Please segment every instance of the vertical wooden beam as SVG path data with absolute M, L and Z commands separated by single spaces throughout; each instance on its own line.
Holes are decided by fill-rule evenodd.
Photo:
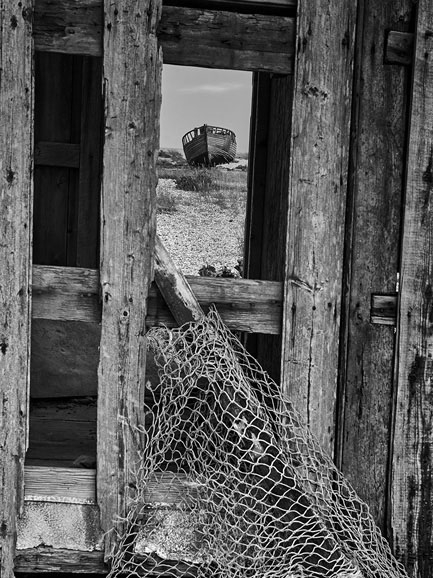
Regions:
M 32 0 L 0 0 L 0 233 L 0 575 L 4 578 L 12 578 L 16 538 L 16 518 L 22 506 L 23 494 L 24 460 L 27 443 L 27 409 L 28 401 L 30 342 L 30 308 L 32 209 L 33 103 L 33 58 L 31 17 L 32 11 Z
M 338 0 L 302 0 L 298 5 L 293 107 L 286 266 L 285 310 L 283 324 L 282 378 L 284 388 L 321 442 L 324 449 L 332 454 L 334 445 L 334 423 L 337 383 L 344 234 L 349 147 L 354 48 L 357 2 L 342 2 Z
M 271 79 L 269 73 L 253 72 L 249 152 L 248 175 L 248 192 L 245 229 L 245 250 L 244 273 L 247 278 L 259 279 L 261 272 L 261 259 L 263 243 L 263 213 L 265 205 L 268 138 L 269 130 L 269 104 Z
M 405 209 L 403 231 L 398 329 L 397 384 L 395 431 L 393 446 L 393 477 L 391 522 L 395 551 L 413 577 L 426 578 L 432 576 L 433 558 L 433 404 L 432 386 L 433 382 L 433 145 L 433 3 L 429 0 L 418 0 L 409 137 Z
M 361 496 L 369 505 L 377 524 L 385 531 L 389 456 L 389 440 L 391 433 L 392 391 L 395 335 L 393 326 L 372 325 L 370 321 L 371 296 L 373 292 L 389 293 L 396 290 L 399 255 L 400 228 L 405 148 L 407 103 L 406 92 L 408 71 L 400 66 L 386 66 L 383 61 L 385 34 L 386 27 L 409 27 L 412 15 L 411 0 L 364 0 L 359 11 L 355 66 L 355 79 L 350 176 L 344 280 L 344 298 L 339 399 L 339 428 L 337 456 L 339 466 Z
M 276 75 L 271 78 L 269 105 L 269 131 L 267 155 L 268 159 L 266 178 L 266 194 L 262 217 L 263 221 L 263 226 L 260 279 L 284 282 L 285 268 L 285 253 L 287 234 L 288 196 L 290 147 L 293 86 L 293 75 Z M 281 362 L 282 342 L 281 335 L 269 335 L 257 334 L 257 358 L 263 367 L 277 383 L 281 382 Z
M 105 142 L 103 154 L 103 171 L 101 217 L 101 251 L 100 278 L 102 302 L 102 328 L 100 354 L 98 400 L 98 461 L 97 492 L 101 515 L 102 528 L 109 531 L 118 516 L 124 516 L 128 500 L 127 494 L 131 471 L 136 457 L 132 427 L 141 420 L 146 356 L 145 332 L 146 300 L 151 277 L 155 229 L 156 162 L 159 145 L 159 113 L 160 109 L 161 57 L 157 44 L 156 31 L 161 9 L 160 0 L 106 0 L 105 7 L 103 71 L 105 98 Z M 113 536 L 107 537 L 106 554 L 109 555 Z
M 98 229 L 95 225 L 98 221 L 101 178 L 101 149 L 102 129 L 101 124 L 103 111 L 102 106 L 102 63 L 100 58 L 86 56 L 83 61 L 82 95 L 80 159 L 78 195 L 77 258 L 76 263 L 78 267 L 96 268 L 98 259 Z

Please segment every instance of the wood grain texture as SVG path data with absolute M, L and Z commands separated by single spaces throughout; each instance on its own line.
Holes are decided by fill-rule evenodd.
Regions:
M 99 275 L 98 270 L 72 267 L 55 267 L 34 265 L 32 287 L 34 297 L 32 315 L 33 319 L 44 319 L 78 321 L 90 323 L 99 323 L 101 319 L 101 308 L 99 296 Z
M 186 276 L 187 281 L 202 307 L 206 312 L 211 304 L 215 305 L 223 320 L 230 329 L 267 334 L 280 334 L 282 318 L 282 282 L 242 279 L 209 278 Z M 92 324 L 99 324 L 101 319 L 101 307 L 99 297 L 99 273 L 93 269 L 40 266 L 35 265 L 33 269 L 33 318 L 57 321 L 73 321 Z M 175 321 L 166 304 L 156 287 L 152 283 L 149 294 L 146 322 L 147 326 L 166 324 L 174 327 Z M 41 344 L 37 348 L 43 347 L 41 331 L 39 331 Z
M 31 17 L 33 3 L 29 0 L 16 1 L 0 0 L 0 168 L 0 384 L 0 575 L 4 578 L 13 578 L 13 561 L 16 538 L 16 518 L 22 508 L 24 460 L 27 443 L 27 418 L 30 359 L 31 259 L 33 184 L 33 66 Z
M 78 398 L 32 399 L 30 404 L 29 425 L 29 446 L 26 458 L 26 465 L 43 466 L 56 466 L 70 468 L 95 467 L 96 461 L 96 420 L 97 410 L 96 397 L 89 397 Z
M 47 572 L 57 572 L 61 573 L 70 572 L 78 575 L 83 574 L 101 573 L 105 575 L 108 571 L 108 567 L 104 562 L 104 556 L 103 552 L 97 551 L 90 552 L 82 551 L 76 551 L 68 549 L 55 549 L 48 547 L 40 547 L 17 550 L 17 554 L 15 560 L 15 572 L 22 572 L 36 573 Z
M 84 469 L 25 465 L 24 487 L 25 491 L 24 496 L 25 500 L 52 501 L 59 501 L 66 502 L 69 500 L 73 503 L 96 503 L 96 469 Z
M 165 301 L 178 325 L 194 321 L 199 321 L 203 316 L 203 311 L 198 303 L 197 299 L 183 274 L 179 271 L 164 246 L 158 235 L 156 235 L 154 253 L 154 271 L 156 283 Z
M 286 73 L 292 70 L 294 46 L 294 18 L 280 15 L 250 14 L 223 11 L 221 5 L 215 10 L 206 10 L 195 5 L 191 8 L 165 5 L 163 10 L 161 22 L 158 32 L 158 38 L 163 48 L 164 62 L 170 64 L 201 66 L 212 68 L 222 68 L 264 71 Z M 36 49 L 40 51 L 62 52 L 72 54 L 102 55 L 102 0 L 66 0 L 60 3 L 54 0 L 36 0 L 35 6 L 34 36 Z
M 164 0 L 163 6 L 193 6 L 199 8 L 207 8 L 215 10 L 227 10 L 251 13 L 268 13 L 281 15 L 287 13 L 294 14 L 297 6 L 297 0 L 198 0 Z
M 433 4 L 428 0 L 420 0 L 417 7 L 416 32 L 410 120 L 405 208 L 402 245 L 398 332 L 396 412 L 393 446 L 392 477 L 391 527 L 394 548 L 400 560 L 405 564 L 410 575 L 425 578 L 431 575 L 433 564 L 433 496 L 432 473 L 433 407 L 432 399 L 433 355 L 432 279 L 433 271 L 433 68 Z
M 35 0 L 34 13 L 34 33 L 35 49 L 42 52 L 56 52 L 74 54 L 85 54 L 97 56 L 102 54 L 103 19 L 102 0 L 64 0 L 60 2 L 56 0 Z
M 265 71 L 280 73 L 290 73 L 292 69 L 294 42 L 294 19 L 289 17 L 252 14 L 242 14 L 230 12 L 171 7 L 165 7 L 158 33 L 158 38 L 162 45 L 164 63 L 238 70 Z M 195 46 L 196 50 L 191 50 L 191 46 Z
M 352 126 L 352 142 L 349 195 L 347 217 L 346 255 L 344 281 L 343 329 L 341 346 L 342 360 L 340 379 L 337 453 L 340 467 L 360 495 L 369 505 L 377 524 L 385 531 L 387 506 L 389 446 L 391 430 L 393 367 L 395 336 L 394 327 L 371 324 L 371 293 L 396 292 L 398 266 L 407 106 L 406 96 L 407 72 L 401 67 L 385 66 L 383 62 L 384 42 L 384 29 L 388 26 L 409 26 L 411 17 L 411 0 L 388 0 L 381 2 L 366 0 L 359 13 L 356 51 L 355 98 Z
M 103 66 L 105 105 L 105 143 L 103 153 L 103 170 L 101 212 L 101 243 L 100 284 L 102 299 L 102 323 L 98 380 L 98 471 L 97 492 L 103 531 L 111 529 L 117 517 L 125 515 L 128 498 L 126 494 L 133 465 L 136 458 L 136 449 L 131 428 L 141 420 L 145 379 L 146 341 L 145 334 L 146 302 L 153 271 L 154 240 L 156 225 L 156 164 L 159 147 L 159 117 L 161 98 L 161 78 L 162 60 L 157 43 L 156 32 L 161 10 L 160 2 L 149 0 L 121 0 L 115 4 L 107 0 L 105 4 L 105 22 Z M 106 541 L 106 555 L 111 551 L 112 534 Z
M 333 453 L 334 439 L 334 424 L 337 383 L 345 212 L 350 133 L 350 122 L 356 13 L 356 2 L 322 1 L 305 0 L 298 5 L 297 51 L 295 65 L 291 144 L 291 157 L 287 235 L 285 307 L 283 321 L 282 381 L 284 389 L 320 441 L 324 450 Z

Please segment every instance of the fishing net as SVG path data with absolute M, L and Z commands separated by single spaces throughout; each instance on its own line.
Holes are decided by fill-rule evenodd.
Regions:
M 144 424 L 136 430 L 145 441 L 135 475 L 136 491 L 126 519 L 119 524 L 118 548 L 113 555 L 110 576 L 143 577 L 154 575 L 232 578 L 354 578 L 407 577 L 404 569 L 393 557 L 388 545 L 375 525 L 368 509 L 321 449 L 288 400 L 279 391 L 277 386 L 222 323 L 216 312 L 212 311 L 202 320 L 174 330 L 155 328 L 148 333 L 148 343 L 154 354 L 160 383 L 149 383 Z

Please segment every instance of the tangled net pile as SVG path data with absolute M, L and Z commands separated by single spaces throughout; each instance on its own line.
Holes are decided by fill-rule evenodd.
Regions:
M 118 548 L 113 556 L 110 576 L 141 577 L 161 573 L 165 575 L 229 578 L 352 578 L 407 577 L 404 569 L 393 557 L 388 545 L 375 525 L 367 507 L 323 452 L 287 399 L 280 394 L 276 385 L 224 326 L 216 313 L 212 311 L 203 320 L 174 330 L 152 329 L 148 335 L 149 344 L 155 355 L 160 381 L 158 385 L 148 385 L 149 397 L 145 423 L 139 430 L 145 449 L 135 473 L 137 490 L 127 517 L 123 522 Z

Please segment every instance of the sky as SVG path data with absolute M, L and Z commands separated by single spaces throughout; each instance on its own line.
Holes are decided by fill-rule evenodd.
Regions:
M 250 116 L 252 84 L 252 73 L 241 71 L 208 69 L 202 68 L 164 65 L 162 83 L 162 99 L 160 148 L 169 148 L 182 149 L 181 139 L 184 134 L 195 127 L 205 124 L 220 126 L 234 131 L 236 135 L 238 152 L 247 152 Z

